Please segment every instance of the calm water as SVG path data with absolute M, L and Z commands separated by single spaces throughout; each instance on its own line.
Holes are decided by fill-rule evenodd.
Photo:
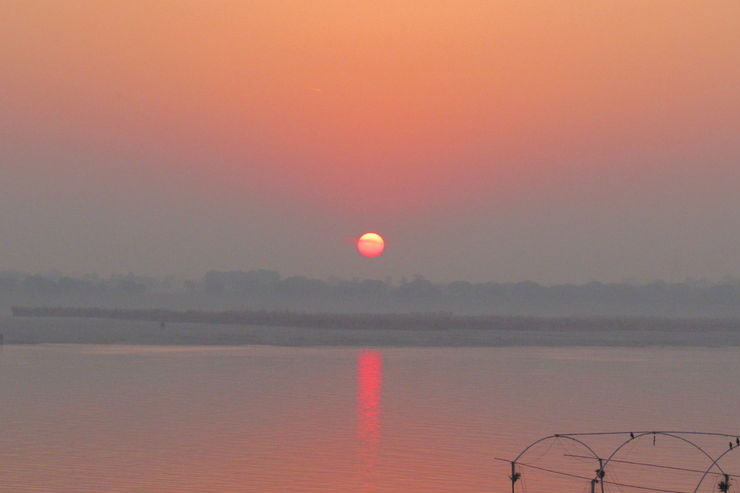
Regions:
M 510 458 L 535 438 L 557 432 L 644 429 L 696 429 L 740 433 L 740 348 L 586 348 L 582 347 L 460 348 L 288 348 L 261 346 L 215 347 L 83 345 L 3 346 L 0 352 L 0 492 L 78 492 L 161 491 L 184 492 L 273 491 L 510 491 L 509 465 L 493 458 Z M 673 441 L 661 437 L 630 446 L 625 456 L 634 461 L 703 465 L 702 458 Z M 584 454 L 578 447 L 556 439 L 533 449 L 526 462 L 592 476 L 593 462 L 565 456 Z M 611 470 L 610 478 L 685 491 L 694 475 L 622 465 Z M 535 469 L 525 470 L 517 491 L 589 491 L 588 481 L 549 476 Z M 726 438 L 705 445 L 715 453 L 727 447 Z M 610 443 L 596 441 L 594 445 L 604 455 Z M 609 485 L 606 491 L 642 491 Z M 727 468 L 739 471 L 728 454 Z M 712 491 L 713 478 L 702 491 Z

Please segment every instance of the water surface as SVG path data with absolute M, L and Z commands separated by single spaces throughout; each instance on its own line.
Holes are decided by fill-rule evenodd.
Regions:
M 0 492 L 86 492 L 161 491 L 184 492 L 275 491 L 510 491 L 509 465 L 493 458 L 509 458 L 538 437 L 557 432 L 642 429 L 697 429 L 740 433 L 740 348 L 491 347 L 487 348 L 332 348 L 82 345 L 6 345 L 0 349 Z M 533 450 L 526 461 L 592 475 L 594 463 L 564 456 L 584 453 L 573 445 L 551 442 Z M 704 463 L 676 443 L 660 438 L 655 446 L 649 440 L 631 447 L 626 457 Z M 550 478 L 538 471 L 522 469 L 524 491 L 588 491 L 587 481 Z M 680 487 L 678 477 L 623 465 L 612 470 L 610 478 Z M 725 439 L 706 444 L 714 453 L 727 446 Z M 600 442 L 595 445 L 606 451 L 612 443 Z M 639 491 L 615 487 L 606 491 Z

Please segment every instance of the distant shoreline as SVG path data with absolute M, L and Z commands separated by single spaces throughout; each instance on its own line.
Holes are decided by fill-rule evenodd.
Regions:
M 314 313 L 283 311 L 251 310 L 233 311 L 210 311 L 192 310 L 182 311 L 163 309 L 126 309 L 67 307 L 16 307 L 10 308 L 14 317 L 55 318 L 85 318 L 174 323 L 219 324 L 279 327 L 362 330 L 366 329 L 413 330 L 620 330 L 740 330 L 740 318 L 681 318 L 618 316 L 570 317 L 544 317 L 475 315 L 457 315 L 449 313 L 372 314 L 366 313 Z

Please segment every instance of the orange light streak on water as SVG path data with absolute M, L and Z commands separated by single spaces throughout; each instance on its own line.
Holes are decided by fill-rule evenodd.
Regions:
M 358 417 L 357 421 L 359 446 L 358 452 L 363 483 L 368 486 L 372 486 L 380 442 L 381 432 L 380 416 L 381 412 L 382 368 L 382 355 L 379 351 L 365 350 L 358 355 L 357 364 L 357 391 Z

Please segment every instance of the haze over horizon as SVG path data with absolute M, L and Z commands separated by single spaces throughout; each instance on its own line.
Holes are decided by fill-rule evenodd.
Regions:
M 122 273 L 195 277 L 209 270 L 274 269 L 288 275 L 376 278 L 422 275 L 434 281 L 533 281 L 547 283 L 740 277 L 740 3 L 735 1 L 575 2 L 562 3 L 356 2 L 285 3 L 121 2 L 100 1 L 52 2 L 29 0 L 5 5 L 0 37 L 0 270 Z M 373 260 L 359 257 L 350 239 L 374 230 L 386 237 L 386 253 Z

